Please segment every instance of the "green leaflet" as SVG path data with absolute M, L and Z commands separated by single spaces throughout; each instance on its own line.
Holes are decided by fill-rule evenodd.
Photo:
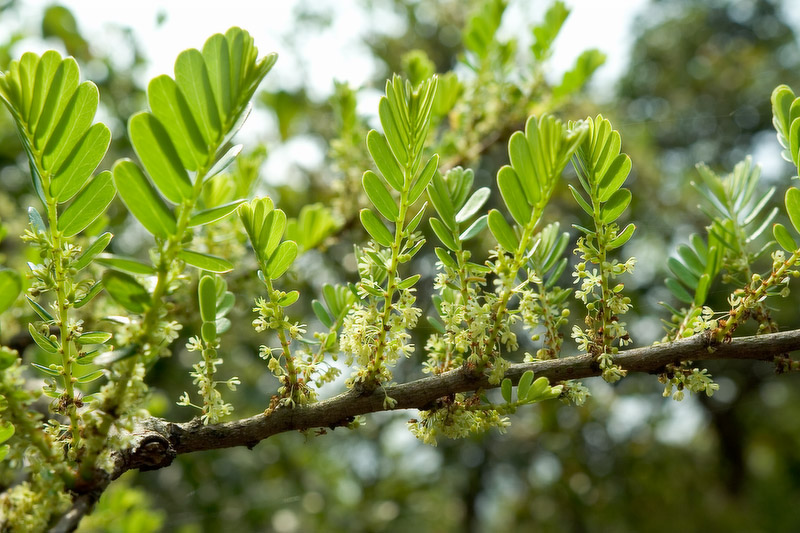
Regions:
M 539 185 L 537 182 L 537 171 L 530 148 L 528 140 L 523 132 L 518 131 L 513 134 L 509 140 L 508 148 L 511 167 L 527 178 L 524 182 L 524 195 L 523 200 L 527 200 L 530 205 L 536 204 L 539 200 Z
M 428 219 L 431 227 L 439 239 L 445 246 L 451 250 L 456 251 L 461 248 L 454 238 L 450 230 L 437 218 L 432 217 Z
M 491 194 L 491 190 L 487 187 L 483 187 L 476 190 L 455 216 L 455 221 L 460 224 L 468 220 L 477 213 L 486 202 Z
M 450 196 L 450 191 L 447 184 L 438 172 L 433 175 L 430 183 L 427 188 L 428 197 L 435 210 L 440 216 L 445 225 L 451 230 L 455 230 L 456 225 L 455 218 L 455 208 Z
M 193 197 L 193 187 L 181 160 L 166 130 L 153 114 L 146 112 L 139 112 L 129 120 L 129 133 L 134 149 L 150 177 L 163 195 L 174 204 L 178 204 Z
M 94 262 L 116 270 L 133 274 L 152 275 L 156 272 L 152 265 L 130 258 L 108 254 L 101 254 Z
M 89 331 L 81 334 L 75 341 L 83 345 L 102 344 L 106 343 L 107 341 L 111 339 L 112 335 L 111 333 L 100 331 Z
M 377 243 L 387 247 L 391 246 L 394 240 L 393 236 L 380 219 L 369 209 L 362 209 L 360 212 L 360 219 L 363 226 Z
M 209 155 L 207 147 L 187 102 L 174 80 L 167 75 L 161 75 L 151 80 L 147 89 L 148 102 L 153 114 L 166 130 L 184 167 L 191 171 L 196 171 L 199 167 L 207 164 Z
M 796 232 L 800 233 L 800 190 L 794 187 L 790 187 L 786 192 L 785 197 L 785 205 L 787 213 Z
M 144 287 L 131 275 L 113 270 L 108 270 L 103 274 L 102 281 L 103 285 L 112 299 L 129 311 L 136 313 L 143 313 L 150 305 L 150 295 Z
M 383 216 L 392 222 L 396 222 L 399 216 L 399 210 L 397 205 L 389 192 L 376 174 L 368 170 L 363 175 L 362 180 L 362 184 L 368 198 Z
M 65 109 L 72 100 L 72 96 L 78 87 L 79 77 L 79 69 L 74 59 L 66 58 L 60 64 L 47 91 L 47 96 L 42 107 L 42 111 L 36 124 L 29 124 L 29 131 L 33 133 L 33 146 L 38 150 L 43 150 Z M 43 90 L 44 88 L 35 87 L 35 91 Z
M 488 225 L 490 230 L 499 244 L 508 252 L 515 253 L 519 245 L 519 241 L 513 230 L 499 211 L 493 208 L 488 215 Z
M 265 274 L 272 279 L 278 279 L 285 273 L 294 261 L 297 255 L 297 244 L 293 241 L 285 241 L 276 249 L 265 266 L 266 268 Z
M 225 259 L 211 255 L 185 249 L 178 252 L 177 257 L 186 263 L 202 270 L 217 273 L 225 273 L 233 270 L 233 264 Z
M 787 229 L 781 224 L 777 223 L 773 225 L 773 235 L 780 246 L 786 251 L 792 253 L 798 249 L 798 245 Z
M 470 240 L 476 236 L 487 227 L 488 223 L 488 215 L 483 215 L 474 221 L 459 237 L 462 242 Z
M 388 144 L 385 137 L 380 134 L 375 130 L 371 130 L 367 135 L 367 147 L 378 169 L 389 184 L 392 187 L 399 192 L 403 189 L 403 173 Z
M 631 201 L 632 195 L 630 190 L 622 188 L 616 191 L 600 209 L 600 216 L 602 223 L 609 224 L 615 221 L 627 208 Z
M 620 247 L 627 243 L 632 236 L 636 228 L 636 227 L 633 223 L 629 223 L 624 229 L 623 231 L 618 234 L 616 238 L 609 242 L 605 249 L 612 250 Z
M 0 313 L 4 312 L 14 304 L 22 289 L 21 277 L 17 271 L 4 267 L 0 269 Z
M 198 284 L 198 296 L 201 318 L 204 322 L 214 322 L 216 319 L 216 284 L 213 276 L 203 275 Z
M 56 169 L 61 166 L 91 125 L 99 102 L 99 95 L 97 87 L 90 81 L 80 84 L 64 110 L 47 141 L 42 157 L 42 167 L 49 169 Z
M 498 187 L 509 212 L 517 223 L 521 226 L 527 225 L 531 219 L 532 213 L 531 205 L 526 200 L 525 193 L 516 173 L 512 167 L 508 166 L 504 166 L 498 171 L 497 178 Z
M 67 238 L 75 235 L 87 227 L 104 212 L 116 194 L 110 171 L 104 171 L 93 179 L 78 195 L 58 219 L 58 228 Z
M 128 159 L 123 159 L 116 162 L 113 168 L 113 178 L 120 196 L 130 211 L 149 232 L 157 237 L 166 238 L 177 231 L 177 225 L 174 215 L 161 198 L 137 165 Z
M 105 156 L 111 140 L 110 130 L 103 124 L 97 123 L 90 127 L 76 145 L 68 157 L 55 173 L 50 188 L 50 194 L 61 203 L 68 201 L 80 190 Z
M 190 227 L 208 224 L 224 218 L 233 213 L 245 200 L 237 200 L 215 207 L 207 209 L 194 213 L 189 220 L 188 225 Z
M 189 49 L 180 53 L 175 64 L 175 80 L 185 98 L 207 146 L 216 146 L 221 138 L 222 126 L 217 105 L 204 59 L 201 53 L 195 49 Z
M 419 177 L 410 190 L 408 199 L 409 203 L 413 205 L 426 189 L 437 171 L 439 159 L 439 154 L 434 154 L 429 160 L 421 172 Z

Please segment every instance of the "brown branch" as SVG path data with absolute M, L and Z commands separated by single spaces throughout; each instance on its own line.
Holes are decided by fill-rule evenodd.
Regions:
M 387 394 L 396 401 L 395 409 L 429 409 L 435 400 L 455 393 L 494 388 L 484 376 L 476 376 L 464 368 L 402 384 L 386 387 L 367 395 L 349 391 L 312 405 L 276 409 L 268 415 L 263 414 L 222 424 L 204 426 L 196 420 L 188 423 L 175 423 L 155 418 L 147 419 L 135 436 L 138 445 L 120 457 L 117 475 L 129 469 L 154 469 L 168 466 L 176 455 L 198 451 L 243 446 L 252 447 L 261 441 L 278 433 L 316 428 L 332 428 L 345 425 L 359 415 L 386 410 L 383 403 Z M 752 337 L 744 337 L 711 347 L 707 338 L 701 335 L 673 342 L 628 350 L 617 355 L 616 362 L 630 372 L 657 374 L 668 364 L 685 361 L 744 359 L 769 361 L 780 355 L 800 348 L 800 329 Z M 564 358 L 511 365 L 506 374 L 515 384 L 526 370 L 533 370 L 536 376 L 545 376 L 552 382 L 597 376 L 601 373 L 595 361 L 588 354 Z

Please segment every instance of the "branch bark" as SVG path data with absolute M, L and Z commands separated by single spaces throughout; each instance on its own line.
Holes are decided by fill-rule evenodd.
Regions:
M 435 400 L 460 392 L 494 388 L 484 376 L 476 376 L 464 368 L 380 389 L 370 394 L 361 394 L 352 390 L 312 405 L 276 409 L 270 413 L 215 425 L 204 426 L 197 420 L 186 423 L 177 423 L 155 418 L 147 419 L 136 432 L 136 445 L 121 456 L 117 476 L 129 469 L 154 469 L 168 466 L 176 455 L 192 452 L 241 446 L 253 447 L 261 441 L 282 432 L 320 428 L 333 428 L 345 425 L 357 416 L 385 410 L 384 401 L 386 394 L 396 401 L 395 409 L 430 409 Z M 800 329 L 783 332 L 735 339 L 731 342 L 712 346 L 705 336 L 699 335 L 683 340 L 623 351 L 616 356 L 616 363 L 630 372 L 655 374 L 661 372 L 667 364 L 685 361 L 749 359 L 769 361 L 780 355 L 800 349 Z M 536 376 L 544 376 L 553 382 L 598 376 L 601 372 L 593 358 L 587 354 L 558 359 L 511 365 L 505 375 L 516 384 L 525 371 L 532 370 Z

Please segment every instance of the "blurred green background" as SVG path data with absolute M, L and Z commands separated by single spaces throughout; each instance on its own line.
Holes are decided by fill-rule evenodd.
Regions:
M 688 398 L 680 404 L 664 398 L 655 377 L 632 376 L 612 387 L 596 379 L 586 381 L 594 396 L 581 408 L 551 402 L 518 412 L 507 435 L 489 434 L 432 448 L 417 442 L 405 427 L 413 413 L 374 414 L 356 431 L 278 435 L 250 449 L 235 449 L 180 456 L 171 467 L 156 472 L 130 473 L 111 488 L 80 531 L 274 532 L 331 531 L 371 532 L 524 531 L 799 531 L 800 517 L 794 506 L 800 499 L 800 376 L 775 376 L 771 365 L 729 361 L 709 366 L 722 389 L 712 398 Z M 800 90 L 800 53 L 792 2 L 766 1 L 649 0 L 625 15 L 629 20 L 628 50 L 609 50 L 628 60 L 617 80 L 604 80 L 561 106 L 558 115 L 569 120 L 603 112 L 622 133 L 623 149 L 633 158 L 633 213 L 639 231 L 624 253 L 638 257 L 637 273 L 627 285 L 635 306 L 628 324 L 638 346 L 662 337 L 662 320 L 670 317 L 657 303 L 671 298 L 661 283 L 666 274 L 664 254 L 708 223 L 696 206 L 694 163 L 702 161 L 725 173 L 748 153 L 764 166 L 764 183 L 786 188 L 792 169 L 779 159 L 769 104 L 769 93 L 781 82 Z M 294 217 L 305 204 L 343 202 L 334 182 L 352 169 L 333 161 L 327 145 L 340 134 L 343 91 L 320 90 L 312 71 L 269 77 L 258 97 L 258 112 L 246 131 L 245 154 L 232 178 L 245 185 L 258 176 L 257 191 L 275 196 L 280 207 Z M 29 48 L 53 47 L 77 57 L 84 75 L 100 87 L 102 114 L 115 136 L 106 164 L 132 153 L 124 133 L 127 117 L 145 106 L 146 36 L 118 24 L 100 36 L 81 29 L 81 10 L 95 7 L 28 6 L 9 0 L 0 3 L 0 68 Z M 458 66 L 463 50 L 461 31 L 472 8 L 481 2 L 361 0 L 348 7 L 379 23 L 359 39 L 361 56 L 341 60 L 370 65 L 356 110 L 369 121 L 386 77 L 406 69 L 400 59 L 410 50 L 424 50 L 440 73 Z M 223 339 L 223 377 L 237 375 L 244 381 L 238 393 L 226 395 L 240 417 L 261 412 L 277 385 L 257 355 L 257 346 L 266 341 L 250 329 L 251 301 L 239 297 L 232 317 L 235 329 Z M 0 120 L 0 219 L 8 236 L 0 244 L 1 257 L 20 259 L 24 206 L 34 202 L 24 156 L 7 113 Z M 303 255 L 293 281 L 303 294 L 313 294 L 325 281 L 353 280 L 350 239 L 364 239 L 352 226 L 323 251 Z M 186 421 L 195 414 L 174 404 L 183 390 L 193 390 L 188 372 L 194 360 L 177 341 L 174 358 L 161 361 L 150 375 L 152 414 Z M 289 25 L 275 38 L 290 59 L 313 53 L 313 36 L 334 27 L 336 3 L 294 2 Z M 126 221 L 124 208 L 116 204 L 107 221 L 115 235 L 115 251 L 129 255 L 147 254 L 148 239 Z M 475 163 L 478 185 L 489 184 L 507 156 L 500 145 Z M 252 295 L 257 286 L 247 260 L 227 279 L 234 292 Z M 797 328 L 798 298 L 792 297 L 775 316 L 784 329 Z M 396 370 L 397 382 L 420 377 L 420 349 Z M 577 221 L 567 195 L 554 201 L 564 228 Z M 549 3 L 536 1 L 538 12 L 519 0 L 510 4 L 535 23 Z M 430 282 L 433 260 L 429 254 L 417 267 Z M 712 294 L 711 307 L 725 309 L 726 290 Z M 209 17 L 226 5 L 200 3 L 197 9 Z M 238 24 L 252 31 L 263 22 L 244 14 Z M 607 17 L 618 17 L 624 2 L 609 3 Z M 169 22 L 169 9 L 153 19 L 153 27 Z M 314 326 L 308 306 L 293 312 Z M 338 212 L 357 208 L 349 196 Z M 588 31 L 604 33 L 603 19 Z M 576 15 L 585 2 L 571 3 Z M 183 47 L 202 45 L 187 39 Z M 271 51 L 256 39 L 262 53 Z

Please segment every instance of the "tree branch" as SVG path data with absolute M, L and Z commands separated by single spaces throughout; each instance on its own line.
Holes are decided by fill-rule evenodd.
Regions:
M 361 394 L 352 390 L 312 405 L 276 409 L 272 412 L 221 424 L 204 426 L 197 419 L 187 423 L 175 423 L 155 418 L 144 421 L 135 435 L 136 446 L 121 455 L 116 476 L 130 469 L 154 469 L 168 466 L 176 455 L 198 451 L 243 446 L 252 447 L 261 441 L 278 433 L 316 428 L 333 428 L 347 424 L 356 416 L 385 410 L 384 401 L 387 395 L 396 401 L 395 409 L 431 409 L 435 400 L 455 393 L 494 388 L 484 376 L 477 376 L 463 368 L 442 374 L 380 389 L 370 394 Z M 700 335 L 678 341 L 623 351 L 614 360 L 629 372 L 657 374 L 668 364 L 684 361 L 748 359 L 769 361 L 778 356 L 800 348 L 800 330 L 789 331 L 735 339 L 731 342 L 712 346 L 706 336 Z M 601 373 L 596 362 L 587 354 L 558 359 L 511 365 L 505 375 L 516 384 L 525 371 L 532 370 L 537 376 L 545 376 L 552 382 L 597 376 Z

